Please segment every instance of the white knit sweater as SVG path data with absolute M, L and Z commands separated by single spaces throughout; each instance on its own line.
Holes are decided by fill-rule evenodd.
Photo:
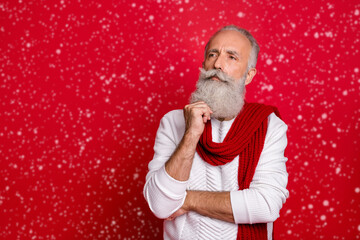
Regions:
M 185 122 L 182 110 L 174 110 L 165 115 L 162 119 L 157 133 L 154 148 L 155 153 L 153 159 L 149 164 L 149 171 L 146 177 L 146 183 L 144 189 L 144 195 L 153 213 L 158 217 L 164 219 L 168 217 L 183 205 L 186 195 L 186 190 L 223 191 L 230 191 L 231 201 L 235 224 L 268 223 L 268 239 L 272 239 L 272 224 L 279 216 L 279 211 L 289 194 L 286 188 L 288 176 L 285 163 L 287 159 L 284 155 L 284 151 L 287 144 L 286 132 L 287 128 L 286 124 L 273 113 L 268 117 L 268 127 L 264 146 L 253 178 L 249 188 L 241 191 L 238 190 L 238 157 L 228 164 L 221 166 L 213 166 L 203 161 L 199 155 L 195 153 L 189 181 L 178 181 L 168 175 L 164 167 L 165 163 L 169 159 L 183 137 L 185 129 Z M 224 240 L 236 239 L 238 225 L 203 216 L 193 212 L 189 212 L 171 221 L 164 220 L 164 239 L 215 239 Z M 222 142 L 235 119 L 221 122 L 211 118 L 213 142 Z

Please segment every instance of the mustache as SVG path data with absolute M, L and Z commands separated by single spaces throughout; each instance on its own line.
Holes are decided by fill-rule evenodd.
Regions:
M 210 79 L 215 76 L 220 80 L 223 82 L 229 82 L 233 81 L 233 79 L 225 73 L 219 70 L 215 69 L 206 70 L 202 68 L 200 68 L 200 76 L 201 78 L 206 80 Z

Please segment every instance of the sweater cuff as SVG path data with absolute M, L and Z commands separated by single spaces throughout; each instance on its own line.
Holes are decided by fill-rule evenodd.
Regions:
M 157 175 L 156 176 L 156 183 L 161 191 L 168 197 L 174 200 L 178 200 L 183 198 L 186 194 L 186 190 L 188 181 L 180 181 L 175 179 L 169 175 L 166 171 L 165 166 L 163 166 L 159 171 Z
M 250 220 L 249 214 L 247 208 L 247 204 L 244 195 L 244 191 L 234 191 L 230 192 L 230 198 L 233 214 L 234 220 L 236 224 L 247 224 L 251 223 Z

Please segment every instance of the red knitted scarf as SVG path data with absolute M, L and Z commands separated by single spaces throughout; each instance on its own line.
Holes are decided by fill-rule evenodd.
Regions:
M 230 129 L 222 143 L 216 143 L 212 141 L 211 121 L 207 122 L 203 133 L 200 139 L 196 149 L 201 158 L 208 163 L 215 166 L 219 165 L 223 165 L 232 161 L 237 156 L 239 156 L 238 178 L 239 190 L 241 190 L 249 188 L 251 182 L 263 148 L 267 129 L 267 117 L 273 112 L 280 117 L 280 115 L 276 107 L 255 103 L 245 103 L 243 108 L 234 121 Z M 261 223 L 259 224 L 239 224 L 237 239 L 246 240 L 267 240 L 267 223 Z

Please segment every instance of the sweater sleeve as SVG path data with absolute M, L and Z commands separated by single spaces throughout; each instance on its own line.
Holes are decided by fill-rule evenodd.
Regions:
M 288 180 L 288 174 L 286 170 L 286 164 L 287 159 L 284 155 L 284 152 L 287 145 L 287 136 L 286 138 L 287 125 L 273 113 L 268 118 L 268 127 L 263 150 L 261 154 L 251 183 L 249 189 L 246 189 L 238 191 L 232 191 L 230 194 L 231 202 L 235 223 L 240 224 L 248 224 L 274 222 L 279 216 L 279 212 L 289 195 L 288 191 L 286 188 Z
M 165 164 L 174 152 L 183 134 L 182 131 L 184 122 L 183 118 L 182 111 L 173 111 L 164 116 L 161 121 L 156 136 L 154 147 L 154 156 L 148 165 L 149 171 L 146 177 L 146 181 L 143 192 L 145 198 L 152 212 L 159 218 L 163 219 L 168 217 L 182 206 L 185 200 L 186 194 L 187 181 L 179 181 L 171 177 L 165 170 Z

